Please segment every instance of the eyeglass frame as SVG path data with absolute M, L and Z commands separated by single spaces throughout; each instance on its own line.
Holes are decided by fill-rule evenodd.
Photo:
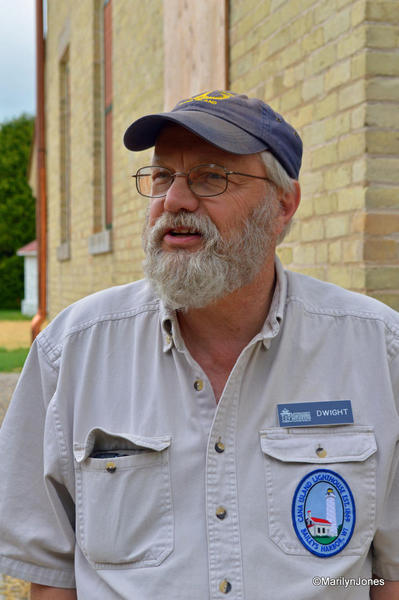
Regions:
M 191 192 L 198 197 L 215 197 L 226 192 L 229 182 L 228 175 L 239 175 L 264 180 L 274 184 L 276 183 L 269 178 L 235 171 L 231 171 L 220 165 L 212 163 L 205 163 L 203 164 L 196 165 L 187 172 L 173 172 L 167 167 L 156 165 L 148 165 L 139 168 L 136 173 L 132 175 L 136 180 L 136 189 L 141 196 L 154 199 L 155 198 L 161 198 L 165 196 L 173 184 L 176 177 L 179 176 L 185 176 L 187 185 Z M 189 176 L 192 170 L 199 168 L 200 167 L 218 167 L 224 171 L 226 185 L 224 190 L 215 194 L 208 194 L 204 195 L 193 192 L 190 183 Z M 138 178 L 139 180 L 139 171 L 146 168 L 155 168 L 158 167 L 164 169 L 170 172 L 171 176 L 171 182 L 165 193 L 163 194 L 152 196 L 142 193 L 139 189 Z

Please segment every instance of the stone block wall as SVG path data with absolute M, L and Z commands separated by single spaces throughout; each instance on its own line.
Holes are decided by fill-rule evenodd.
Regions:
M 290 121 L 302 135 L 305 150 L 301 175 L 302 203 L 292 230 L 278 250 L 285 266 L 375 296 L 399 309 L 399 6 L 397 0 L 230 0 L 225 15 L 226 36 L 217 33 L 221 43 L 212 45 L 212 53 L 225 52 L 230 90 L 261 97 Z M 88 239 L 98 230 L 99 182 L 98 159 L 101 120 L 96 113 L 102 91 L 99 86 L 97 16 L 103 4 L 101 0 L 87 0 L 77 3 L 49 0 L 46 73 L 47 175 L 49 213 L 48 302 L 50 319 L 68 304 L 99 289 L 137 279 L 142 275 L 141 231 L 147 202 L 137 195 L 131 174 L 150 161 L 151 151 L 132 155 L 122 145 L 123 131 L 137 116 L 164 109 L 164 99 L 170 96 L 173 77 L 165 77 L 165 45 L 174 27 L 177 36 L 204 35 L 204 43 L 191 43 L 199 54 L 216 34 L 210 28 L 188 27 L 190 0 L 182 0 L 184 24 L 177 17 L 165 27 L 162 0 L 112 0 L 113 128 L 113 197 L 112 250 L 95 255 L 88 251 Z M 69 47 L 71 98 L 71 224 L 70 259 L 57 259 L 57 248 L 60 244 L 60 85 L 60 58 Z M 212 67 L 208 87 L 203 65 L 209 52 L 192 58 L 193 64 L 201 64 L 201 85 L 205 90 L 213 88 Z M 190 59 L 180 60 L 181 69 L 190 69 Z M 179 0 L 173 0 L 174 10 L 179 14 Z M 184 97 L 203 90 L 188 90 Z M 178 79 L 193 82 L 193 76 Z M 193 20 L 199 12 L 192 10 Z
M 260 2 L 233 0 L 231 4 L 230 43 L 230 89 L 261 97 L 290 121 L 300 132 L 304 142 L 304 158 L 300 181 L 302 185 L 302 201 L 295 225 L 278 252 L 288 267 L 343 286 L 373 295 L 399 309 L 399 18 L 399 4 L 395 1 L 369 0 L 268 0 Z
M 48 5 L 48 20 L 46 82 L 48 225 L 48 309 L 50 318 L 54 317 L 60 310 L 75 300 L 103 288 L 124 283 L 141 277 L 141 232 L 146 203 L 136 192 L 131 174 L 145 162 L 150 160 L 150 152 L 134 156 L 125 149 L 122 142 L 124 131 L 133 120 L 147 111 L 159 111 L 163 109 L 163 40 L 162 1 L 158 0 L 144 3 L 139 0 L 119 0 L 113 3 L 113 109 L 113 199 L 112 250 L 104 253 L 92 254 L 88 252 L 88 240 L 97 228 L 98 217 L 95 213 L 101 189 L 95 167 L 94 153 L 101 152 L 98 142 L 101 119 L 95 117 L 95 107 L 102 92 L 99 82 L 95 35 L 99 32 L 96 19 L 99 13 L 97 2 L 104 3 L 100 0 L 88 0 L 76 3 L 49 0 Z M 69 47 L 71 102 L 71 224 L 70 259 L 62 260 L 57 259 L 57 248 L 60 244 L 60 191 L 59 78 L 60 58 L 66 47 Z

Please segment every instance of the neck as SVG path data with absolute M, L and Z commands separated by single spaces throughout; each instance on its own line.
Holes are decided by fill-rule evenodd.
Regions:
M 251 283 L 208 306 L 197 309 L 190 309 L 185 312 L 178 311 L 178 318 L 183 338 L 188 348 L 195 357 L 195 353 L 203 351 L 211 356 L 215 354 L 220 360 L 220 350 L 224 348 L 223 355 L 236 359 L 242 350 L 261 329 L 269 311 L 275 286 L 275 270 L 274 259 L 266 264 Z

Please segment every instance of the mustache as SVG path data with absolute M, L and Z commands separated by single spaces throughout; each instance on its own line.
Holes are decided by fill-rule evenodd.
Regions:
M 208 215 L 199 215 L 183 211 L 180 212 L 175 214 L 169 213 L 163 213 L 156 221 L 152 227 L 149 227 L 148 216 L 143 238 L 145 248 L 149 244 L 159 246 L 166 232 L 179 227 L 194 230 L 201 235 L 205 243 L 222 239 L 216 226 L 212 221 Z

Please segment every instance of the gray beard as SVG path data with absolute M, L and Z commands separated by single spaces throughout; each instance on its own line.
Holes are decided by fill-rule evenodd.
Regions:
M 278 204 L 270 196 L 253 209 L 243 224 L 241 230 L 235 229 L 227 240 L 223 238 L 210 218 L 205 215 L 197 215 L 184 211 L 177 214 L 165 213 L 158 219 L 153 227 L 148 226 L 148 217 L 143 233 L 143 244 L 146 255 L 143 265 L 144 271 L 153 288 L 167 307 L 173 310 L 205 307 L 252 282 L 263 266 L 266 258 L 274 249 L 274 224 L 278 211 Z M 203 247 L 196 251 L 178 249 L 171 251 L 164 251 L 161 246 L 164 232 L 174 227 L 193 228 L 202 234 Z

